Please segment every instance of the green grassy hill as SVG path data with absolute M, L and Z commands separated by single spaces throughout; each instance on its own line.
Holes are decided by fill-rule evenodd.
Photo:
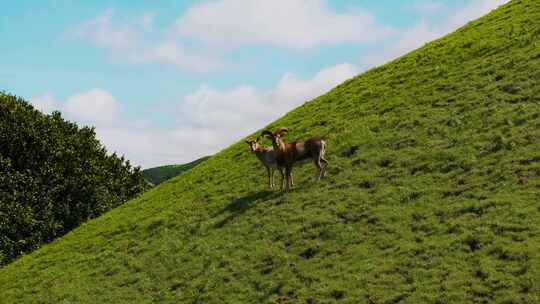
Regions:
M 241 141 L 198 166 L 97 219 L 91 221 L 62 238 L 0 270 L 0 301 L 7 303 L 41 302 L 62 303 L 501 303 L 540 303 L 540 66 L 540 1 L 517 0 L 445 37 L 384 66 L 372 70 L 342 84 L 326 94 L 298 108 L 272 124 L 272 128 L 284 126 L 292 129 L 289 140 L 321 133 L 328 143 L 329 175 L 319 183 L 313 182 L 314 168 L 310 165 L 295 169 L 296 189 L 290 193 L 270 192 L 266 187 L 265 171 Z
M 176 165 L 171 165 L 161 166 L 143 170 L 143 174 L 146 179 L 153 184 L 157 185 L 163 182 L 188 171 L 195 167 L 197 165 L 208 159 L 210 157 L 203 157 L 192 162 L 184 164 Z

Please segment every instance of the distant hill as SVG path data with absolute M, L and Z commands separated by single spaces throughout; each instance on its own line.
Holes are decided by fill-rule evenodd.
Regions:
M 157 185 L 178 175 L 188 171 L 195 167 L 197 165 L 208 159 L 210 157 L 204 157 L 191 162 L 186 164 L 161 166 L 143 170 L 143 174 L 146 179 L 153 184 Z
M 316 183 L 312 164 L 294 168 L 296 188 L 289 193 L 268 190 L 265 171 L 242 139 L 199 165 L 77 229 L 53 243 L 0 269 L 0 299 L 7 303 L 253 303 L 540 303 L 540 78 L 540 0 L 516 0 L 454 32 L 388 64 L 369 71 L 347 81 L 323 95 L 308 102 L 275 121 L 268 128 L 288 127 L 293 131 L 284 138 L 289 142 L 320 133 L 328 144 L 329 175 Z

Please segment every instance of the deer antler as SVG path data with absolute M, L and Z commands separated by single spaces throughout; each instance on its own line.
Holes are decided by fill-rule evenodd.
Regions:
M 277 135 L 281 135 L 279 136 L 285 135 L 283 134 L 288 132 L 290 131 L 286 128 L 282 128 L 278 129 L 275 133 Z
M 265 131 L 262 131 L 261 136 L 265 136 L 264 135 L 268 136 L 272 138 L 274 137 L 274 135 L 271 131 L 267 130 L 263 130 Z

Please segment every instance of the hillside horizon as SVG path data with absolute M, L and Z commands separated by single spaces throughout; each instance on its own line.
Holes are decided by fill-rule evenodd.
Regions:
M 163 165 L 142 170 L 143 174 L 148 181 L 155 185 L 157 185 L 183 173 L 190 170 L 202 162 L 209 158 L 209 156 L 205 156 L 184 164 Z
M 361 74 L 284 115 L 263 129 L 291 128 L 285 139 L 289 142 L 321 134 L 327 142 L 328 176 L 316 183 L 311 163 L 294 169 L 296 187 L 289 193 L 267 189 L 265 170 L 242 139 L 184 173 L 96 219 L 89 221 L 58 240 L 0 269 L 0 298 L 8 303 L 31 302 L 120 303 L 125 302 L 208 303 L 540 303 L 540 205 L 540 26 L 540 2 L 532 0 L 514 0 L 481 18 L 394 61 Z M 258 137 L 260 130 L 246 138 Z

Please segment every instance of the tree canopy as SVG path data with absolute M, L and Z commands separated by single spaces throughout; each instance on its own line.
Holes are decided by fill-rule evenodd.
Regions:
M 75 123 L 65 120 L 58 111 L 46 116 L 23 99 L 4 93 L 0 93 L 0 265 L 6 264 L 22 254 L 27 253 L 52 240 L 68 232 L 82 223 L 120 205 L 149 187 L 139 167 L 134 167 L 125 158 L 114 153 L 110 154 L 97 138 L 93 127 L 78 127 Z

